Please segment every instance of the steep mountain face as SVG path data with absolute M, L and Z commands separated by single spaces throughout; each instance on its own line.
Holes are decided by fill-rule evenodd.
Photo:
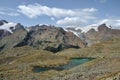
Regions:
M 42 49 L 54 52 L 57 52 L 67 48 L 76 48 L 85 47 L 85 45 L 82 40 L 71 32 L 67 32 L 65 31 L 61 28 L 56 27 L 52 26 L 42 25 L 35 25 L 37 26 L 33 26 L 29 28 L 29 31 L 26 37 L 22 42 L 15 46 L 18 47 L 28 45 L 33 47 L 37 49 Z
M 23 28 L 25 27 L 23 26 L 19 23 L 15 24 L 17 23 L 10 23 L 4 20 L 1 21 L 0 31 L 1 35 L 0 33 L 0 50 L 5 50 L 9 48 L 20 47 L 26 46 L 30 46 L 36 49 L 42 49 L 54 52 L 56 52 L 60 51 L 64 49 L 71 48 L 78 48 L 85 47 L 86 45 L 82 40 L 71 32 L 67 32 L 61 28 L 53 26 L 41 25 L 32 26 L 27 29 Z
M 9 36 L 11 33 L 4 28 L 3 25 L 8 23 L 8 22 L 4 20 L 0 20 L 0 39 L 1 39 L 6 36 Z
M 1 25 L 0 27 L 3 27 L 1 30 L 2 35 L 1 33 L 0 37 L 1 39 L 0 40 L 0 50 L 5 50 L 9 48 L 12 48 L 23 40 L 27 34 L 27 32 L 24 27 L 20 24 L 19 23 L 13 26 L 11 25 L 4 26 L 4 23 L 3 26 Z M 7 24 L 9 24 L 8 22 Z
M 72 32 L 73 33 L 77 36 L 82 40 L 84 41 L 85 40 L 85 36 L 81 29 L 69 28 L 64 29 L 68 32 Z
M 91 26 L 90 28 L 90 26 L 86 28 L 80 28 L 82 29 L 78 28 L 72 29 L 71 28 L 67 28 L 67 30 L 72 32 L 82 39 L 82 40 L 86 41 L 87 44 L 90 45 L 104 41 L 108 40 L 112 38 L 120 38 L 120 30 L 110 28 L 112 27 L 110 26 L 106 26 L 106 24 L 102 24 L 98 26 Z

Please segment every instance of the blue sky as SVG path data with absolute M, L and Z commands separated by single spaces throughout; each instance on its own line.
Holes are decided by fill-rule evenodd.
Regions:
M 120 10 L 119 12 L 120 4 L 119 6 L 120 0 L 1 0 L 0 5 L 0 19 L 4 19 L 11 22 L 18 22 L 24 25 L 29 26 L 39 24 L 50 24 L 63 27 L 70 26 L 75 26 L 73 27 L 81 26 L 85 26 L 93 24 L 97 24 L 106 23 L 109 25 L 115 26 L 113 27 L 115 28 L 119 28 L 120 30 Z

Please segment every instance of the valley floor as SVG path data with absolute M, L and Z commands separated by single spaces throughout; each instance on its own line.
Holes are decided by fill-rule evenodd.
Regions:
M 52 53 L 47 51 L 37 50 L 33 51 L 35 50 L 30 49 L 32 51 L 28 52 L 24 52 L 24 51 L 22 52 L 27 54 L 26 55 L 21 53 L 23 55 L 21 56 L 7 56 L 8 52 L 11 53 L 20 53 L 17 51 L 22 50 L 29 50 L 29 48 L 29 47 L 20 48 L 16 48 L 19 50 L 14 49 L 11 51 L 9 51 L 9 50 L 2 53 L 3 55 L 0 56 L 0 80 L 120 80 L 120 43 L 120 39 L 114 39 L 109 41 L 100 43 L 101 44 L 96 44 L 90 47 L 85 48 L 81 49 L 69 49 L 59 52 L 55 54 Z M 53 67 L 59 66 L 65 64 L 67 64 L 70 58 L 78 58 L 76 57 L 84 58 L 86 57 L 95 58 L 95 59 L 88 62 L 75 67 L 71 69 L 67 70 L 60 71 L 52 70 L 47 71 L 38 73 L 34 73 L 32 70 L 34 66 L 49 67 Z M 30 53 L 31 52 L 33 53 Z

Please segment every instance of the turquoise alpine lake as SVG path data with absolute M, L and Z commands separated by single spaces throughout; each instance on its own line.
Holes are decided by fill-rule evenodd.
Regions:
M 56 67 L 51 67 L 45 68 L 37 66 L 34 66 L 33 71 L 34 72 L 42 72 L 50 70 L 58 70 L 58 71 L 70 69 L 74 67 L 84 63 L 92 60 L 94 58 L 75 58 L 71 59 L 69 63 L 62 66 Z

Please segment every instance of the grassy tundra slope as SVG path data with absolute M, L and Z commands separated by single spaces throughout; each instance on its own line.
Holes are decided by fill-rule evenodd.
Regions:
M 14 53 L 14 52 L 19 54 L 19 56 L 13 56 L 15 55 L 8 57 L 9 56 L 4 57 L 2 57 L 6 55 L 2 55 L 0 58 L 0 79 L 3 80 L 120 80 L 120 44 L 120 39 L 112 39 L 112 40 L 105 42 L 99 43 L 101 44 L 96 44 L 90 47 L 79 49 L 69 49 L 53 54 L 52 52 L 41 50 L 36 50 L 26 46 L 24 47 L 20 47 L 16 48 L 10 52 L 9 50 L 2 53 L 3 54 L 8 54 L 9 51 L 11 54 Z M 88 57 L 97 58 L 91 61 L 80 65 L 73 68 L 69 70 L 58 71 L 52 70 L 47 71 L 38 73 L 34 73 L 32 70 L 34 66 L 49 67 L 53 67 L 65 64 L 69 61 L 70 58 L 74 58 L 75 57 Z M 23 51 L 22 52 L 22 53 L 19 52 Z M 25 52 L 26 54 L 26 55 L 24 54 Z
M 61 78 L 55 78 L 52 80 L 61 80 L 61 79 L 62 78 L 62 80 L 116 80 L 120 80 L 120 66 L 119 68 L 120 64 L 120 39 L 114 39 L 112 40 L 98 44 L 96 44 L 88 48 L 81 49 L 77 50 L 67 50 L 63 52 L 62 51 L 60 55 L 68 55 L 69 53 L 71 58 L 72 55 L 72 57 L 74 56 L 79 57 L 77 56 L 84 57 L 92 57 L 97 58 L 91 61 L 76 67 L 68 71 L 65 76 L 61 77 Z M 70 53 L 71 53 L 73 54 L 70 54 Z

